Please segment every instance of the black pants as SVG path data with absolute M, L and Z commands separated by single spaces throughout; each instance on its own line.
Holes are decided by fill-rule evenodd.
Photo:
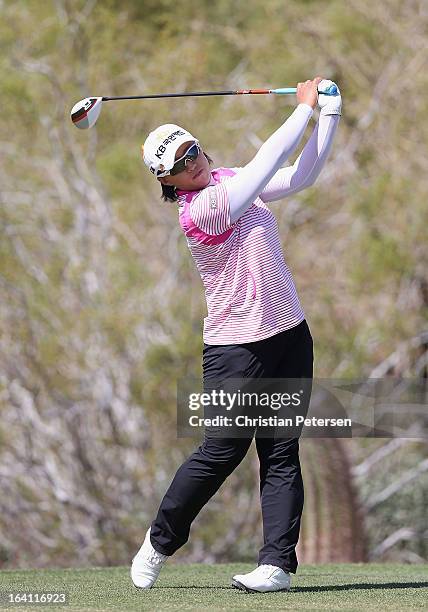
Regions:
M 151 542 L 155 549 L 164 554 L 171 555 L 187 542 L 192 522 L 203 507 L 242 460 L 248 451 L 253 438 L 216 438 L 206 434 L 204 441 L 194 453 L 181 465 L 163 499 L 156 517 L 151 526 Z M 264 544 L 259 553 L 258 564 L 270 564 L 280 567 L 285 571 L 295 573 L 298 565 L 295 549 L 298 541 L 304 498 L 304 493 L 299 456 L 299 438 L 258 438 L 256 430 L 255 437 L 260 466 L 260 492 L 263 522 Z M 237 345 L 217 346 L 204 345 L 203 360 L 204 381 L 227 377 L 234 378 L 313 378 L 313 346 L 312 337 L 307 323 L 304 319 L 298 326 L 261 341 Z

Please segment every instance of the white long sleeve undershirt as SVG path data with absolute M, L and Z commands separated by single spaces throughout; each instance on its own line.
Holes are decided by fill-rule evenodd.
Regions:
M 321 113 L 320 118 L 302 152 L 292 166 L 280 169 L 274 176 L 261 193 L 260 198 L 265 202 L 269 202 L 274 201 L 298 192 L 314 184 L 322 169 L 329 155 L 334 138 L 340 119 L 340 115 L 324 115 Z
M 301 153 L 293 165 L 285 168 L 281 167 L 300 142 L 313 111 L 308 104 L 300 104 L 278 130 L 268 138 L 251 161 L 243 168 L 232 168 L 237 174 L 219 183 L 212 182 L 208 188 L 201 190 L 192 203 L 190 214 L 192 220 L 198 228 L 210 235 L 219 235 L 227 231 L 251 206 L 256 198 L 260 197 L 264 202 L 271 202 L 297 192 L 313 184 L 320 172 L 329 154 L 340 117 L 339 115 L 328 115 L 322 108 L 319 120 Z
M 252 204 L 286 160 L 293 152 L 303 136 L 308 123 L 313 113 L 313 109 L 308 104 L 299 104 L 289 118 L 266 140 L 252 160 L 233 177 L 224 183 L 229 200 L 230 208 L 230 220 L 233 224 Z
M 300 141 L 313 111 L 309 105 L 300 104 L 286 121 L 262 146 L 251 162 L 242 168 L 236 170 L 238 174 L 223 183 L 228 195 L 230 210 L 230 222 L 234 223 L 252 204 L 255 198 L 259 196 L 263 201 L 268 202 L 274 201 L 301 190 L 313 184 L 318 176 L 330 152 L 335 133 L 340 119 L 340 115 L 325 115 L 321 112 L 319 120 L 303 150 L 293 165 L 285 168 L 281 168 L 286 159 L 290 156 Z

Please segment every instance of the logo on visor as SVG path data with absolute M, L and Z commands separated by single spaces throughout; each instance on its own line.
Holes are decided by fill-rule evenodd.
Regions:
M 155 154 L 156 158 L 161 159 L 166 150 L 167 145 L 175 140 L 177 136 L 181 136 L 185 135 L 185 132 L 181 130 L 177 130 L 164 139 L 162 143 L 158 148 Z

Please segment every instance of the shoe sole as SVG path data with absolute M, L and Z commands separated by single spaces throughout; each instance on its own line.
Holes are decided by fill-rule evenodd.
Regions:
M 259 591 L 248 587 L 242 583 L 236 580 L 232 579 L 232 587 L 243 591 L 247 593 L 255 593 L 262 594 L 272 592 L 289 592 L 290 589 L 284 588 L 286 589 L 278 589 L 274 591 Z
M 149 587 L 141 587 L 134 584 L 133 583 L 134 588 L 138 590 L 139 591 L 145 591 L 150 589 L 154 586 L 152 585 Z

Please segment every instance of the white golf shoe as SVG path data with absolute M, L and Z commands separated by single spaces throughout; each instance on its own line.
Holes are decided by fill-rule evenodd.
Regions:
M 144 589 L 151 588 L 155 582 L 168 556 L 160 553 L 153 548 L 150 539 L 150 527 L 146 534 L 145 539 L 141 547 L 132 561 L 131 572 L 131 576 L 133 583 L 137 588 Z
M 291 584 L 291 578 L 289 573 L 276 566 L 270 565 L 260 565 L 250 573 L 242 575 L 235 575 L 232 579 L 232 586 L 247 592 L 262 592 L 289 591 Z

